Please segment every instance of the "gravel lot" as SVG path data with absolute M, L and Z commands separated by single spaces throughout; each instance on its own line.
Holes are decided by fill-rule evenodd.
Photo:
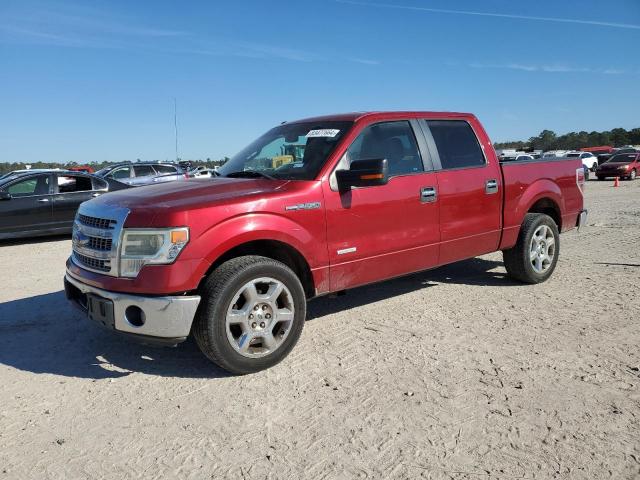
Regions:
M 252 376 L 230 377 L 205 360 L 192 341 L 170 350 L 135 345 L 93 326 L 67 305 L 61 289 L 65 258 L 70 250 L 70 238 L 1 243 L 0 336 L 0 479 L 147 478 L 589 478 L 640 478 L 640 182 L 621 182 L 621 188 L 611 188 L 612 182 L 591 182 L 587 189 L 588 228 L 562 236 L 560 264 L 550 281 L 538 286 L 517 285 L 505 277 L 500 254 L 493 254 L 412 276 L 350 291 L 345 297 L 314 299 L 303 335 L 292 355 L 276 368 Z

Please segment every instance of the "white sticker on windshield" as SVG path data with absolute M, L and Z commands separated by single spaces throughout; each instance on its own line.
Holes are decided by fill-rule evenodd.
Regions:
M 308 132 L 306 136 L 307 138 L 320 137 L 328 137 L 332 138 L 336 136 L 340 131 L 339 129 L 318 129 L 316 130 L 312 130 Z

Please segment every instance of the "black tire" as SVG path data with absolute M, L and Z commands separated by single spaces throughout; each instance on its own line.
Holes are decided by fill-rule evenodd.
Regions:
M 521 227 L 516 245 L 513 248 L 503 251 L 504 264 L 509 276 L 524 283 L 534 284 L 546 281 L 551 275 L 556 267 L 560 251 L 560 238 L 558 228 L 556 224 L 552 218 L 545 214 L 537 213 L 527 213 Z M 555 242 L 555 248 L 553 258 L 548 268 L 544 272 L 539 273 L 534 270 L 530 257 L 530 250 L 533 234 L 541 225 L 545 225 L 551 229 Z
M 192 331 L 197 344 L 205 356 L 222 368 L 232 373 L 241 375 L 257 372 L 274 366 L 286 357 L 296 344 L 301 334 L 306 319 L 306 299 L 303 287 L 298 277 L 289 267 L 282 263 L 266 257 L 256 256 L 243 256 L 229 260 L 214 270 L 205 280 L 200 292 L 202 296 Z M 237 352 L 227 338 L 226 315 L 231 302 L 239 289 L 249 281 L 263 277 L 270 277 L 284 284 L 291 294 L 295 308 L 293 321 L 288 334 L 281 344 L 274 352 L 258 358 L 248 358 Z
M 597 178 L 599 181 L 603 181 L 606 180 L 606 177 L 602 176 L 597 176 Z

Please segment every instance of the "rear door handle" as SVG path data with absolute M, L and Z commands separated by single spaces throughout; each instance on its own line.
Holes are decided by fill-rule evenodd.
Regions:
M 488 194 L 492 194 L 497 192 L 498 190 L 498 184 L 497 180 L 493 179 L 491 179 L 486 181 L 485 188 L 485 193 Z
M 420 201 L 423 203 L 431 203 L 436 201 L 437 197 L 437 191 L 435 187 L 422 187 L 420 191 Z
M 48 203 L 50 200 L 46 198 L 42 199 L 38 199 L 37 202 L 42 203 Z

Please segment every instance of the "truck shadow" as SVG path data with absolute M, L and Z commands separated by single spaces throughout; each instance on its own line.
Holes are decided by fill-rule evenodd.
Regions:
M 191 339 L 177 348 L 157 348 L 133 343 L 120 336 L 97 327 L 69 305 L 63 291 L 0 303 L 0 363 L 18 369 L 31 372 L 92 379 L 120 378 L 134 372 L 170 377 L 203 378 L 220 378 L 230 376 L 205 358 Z
M 425 288 L 435 287 L 440 284 L 450 284 L 484 286 L 516 286 L 522 284 L 509 278 L 504 271 L 491 271 L 504 263 L 480 258 L 473 258 L 467 260 L 448 265 L 432 270 L 420 272 L 394 279 L 349 290 L 345 295 L 321 297 L 309 303 L 307 319 L 311 320 L 342 311 L 381 301 Z
M 51 236 L 29 237 L 25 238 L 5 239 L 0 239 L 0 248 L 7 246 L 23 245 L 45 243 L 62 241 L 71 239 L 71 233 L 67 234 L 59 234 Z
M 93 379 L 119 378 L 135 372 L 166 377 L 205 378 L 223 378 L 231 375 L 207 360 L 191 339 L 175 348 L 156 348 L 131 342 L 120 336 L 97 327 L 69 305 L 63 291 L 0 303 L 0 363 L 17 369 L 34 373 Z M 425 288 L 430 288 L 445 283 L 476 285 L 511 286 L 519 284 L 508 279 L 503 272 L 490 271 L 503 263 L 476 258 L 428 271 L 355 289 L 343 297 L 314 299 L 309 305 L 308 319 L 313 320 L 344 310 L 354 308 Z

